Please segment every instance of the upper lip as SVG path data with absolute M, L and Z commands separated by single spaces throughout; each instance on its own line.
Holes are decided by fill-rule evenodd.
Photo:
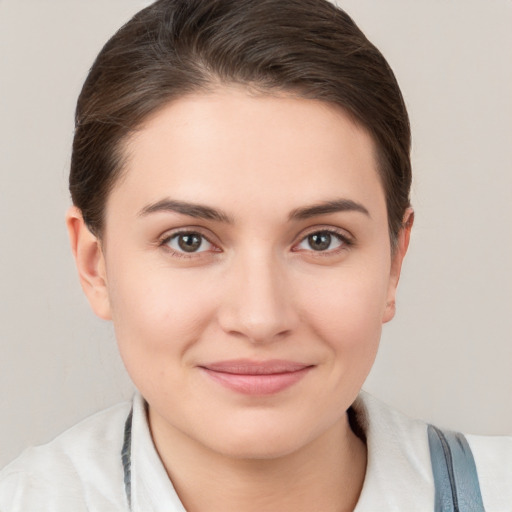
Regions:
M 212 371 L 231 374 L 246 375 L 266 375 L 288 373 L 299 371 L 312 366 L 312 365 L 292 361 L 275 359 L 273 360 L 257 361 L 244 359 L 230 360 L 210 363 L 199 365 L 203 368 Z

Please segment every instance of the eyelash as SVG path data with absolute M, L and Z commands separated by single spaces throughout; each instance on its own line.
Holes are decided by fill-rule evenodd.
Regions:
M 346 234 L 346 233 L 331 227 L 315 227 L 315 229 L 304 235 L 298 243 L 293 246 L 292 251 L 297 252 L 301 252 L 296 247 L 305 242 L 311 235 L 327 234 L 337 239 L 341 243 L 340 247 L 334 249 L 322 251 L 316 251 L 313 249 L 306 250 L 315 257 L 327 257 L 339 254 L 339 253 L 348 249 L 355 244 L 354 240 Z
M 199 231 L 189 230 L 185 229 L 168 234 L 166 234 L 158 241 L 158 245 L 170 253 L 173 257 L 184 258 L 188 259 L 197 257 L 203 253 L 208 252 L 222 252 L 208 237 Z M 296 248 L 314 234 L 327 234 L 336 238 L 341 243 L 340 247 L 334 249 L 322 251 L 316 251 L 313 249 L 306 251 L 317 257 L 324 257 L 338 254 L 354 245 L 354 240 L 346 235 L 345 233 L 333 228 L 317 228 L 304 235 L 297 244 L 292 247 L 292 252 L 300 252 L 301 250 Z M 186 252 L 176 251 L 169 246 L 170 241 L 181 235 L 197 235 L 209 244 L 217 249 L 212 251 Z
M 210 251 L 191 252 L 189 253 L 175 250 L 168 245 L 173 239 L 177 238 L 181 235 L 194 235 L 198 236 L 209 244 L 218 249 L 211 252 L 220 252 L 222 251 L 206 236 L 202 233 L 196 230 L 190 229 L 185 229 L 183 230 L 176 231 L 170 234 L 166 234 L 158 241 L 158 246 L 163 248 L 167 251 L 174 257 L 189 259 L 198 257 L 200 255 L 205 252 L 210 252 Z

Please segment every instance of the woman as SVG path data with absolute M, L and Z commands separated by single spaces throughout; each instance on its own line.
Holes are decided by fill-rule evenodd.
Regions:
M 83 422 L 48 445 L 28 451 L 0 474 L 0 509 L 13 510 L 322 510 L 432 510 L 443 501 L 436 471 L 436 440 L 448 443 L 451 436 L 401 416 L 359 392 L 375 358 L 382 325 L 394 316 L 396 288 L 413 221 L 409 200 L 411 174 L 409 122 L 397 82 L 383 57 L 344 13 L 323 0 L 239 0 L 235 1 L 161 0 L 139 13 L 108 42 L 94 63 L 78 102 L 70 181 L 73 204 L 66 220 L 82 286 L 96 315 L 113 322 L 122 359 L 139 392 L 131 404 L 122 404 Z M 469 437 L 457 439 L 469 460 L 449 481 L 453 500 L 489 510 L 503 510 L 511 505 L 512 440 Z M 470 491 L 455 489 L 472 467 L 474 457 L 479 483 L 472 479 Z M 457 445 L 445 446 L 446 452 L 458 459 Z

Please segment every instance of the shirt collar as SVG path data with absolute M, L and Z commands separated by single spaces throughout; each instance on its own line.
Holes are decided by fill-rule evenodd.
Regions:
M 362 512 L 378 510 L 382 512 L 401 510 L 434 510 L 434 488 L 425 423 L 410 419 L 398 412 L 386 406 L 365 392 L 361 392 L 352 407 L 357 425 L 366 438 L 368 458 L 364 485 L 355 512 Z M 151 436 L 147 416 L 147 406 L 141 395 L 136 393 L 133 402 L 131 427 L 127 429 L 123 457 L 127 493 L 131 493 L 131 512 L 186 512 L 158 455 Z

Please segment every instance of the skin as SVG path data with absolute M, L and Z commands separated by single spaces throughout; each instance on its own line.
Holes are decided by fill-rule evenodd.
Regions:
M 289 96 L 252 95 L 241 88 L 225 87 L 209 93 L 190 95 L 165 106 L 126 142 L 127 169 L 108 199 L 104 234 L 101 242 L 88 231 L 77 208 L 69 210 L 67 223 L 82 285 L 96 314 L 113 321 L 122 358 L 133 381 L 149 404 L 149 422 L 156 447 L 187 511 L 353 510 L 362 487 L 366 464 L 366 447 L 351 429 L 345 412 L 355 399 L 374 361 L 383 323 L 393 318 L 396 289 L 412 223 L 412 212 L 407 212 L 396 250 L 391 252 L 384 192 L 377 173 L 372 138 L 336 106 Z M 301 363 L 310 368 L 297 383 L 271 394 L 244 394 L 222 386 L 203 370 L 210 363 L 235 359 L 259 362 L 277 359 Z M 182 250 L 176 230 L 201 234 L 199 250 L 189 253 Z M 202 218 L 185 206 L 191 203 L 214 209 L 218 218 Z M 327 247 L 315 245 L 310 235 L 332 231 Z M 337 200 L 335 211 L 310 208 Z

